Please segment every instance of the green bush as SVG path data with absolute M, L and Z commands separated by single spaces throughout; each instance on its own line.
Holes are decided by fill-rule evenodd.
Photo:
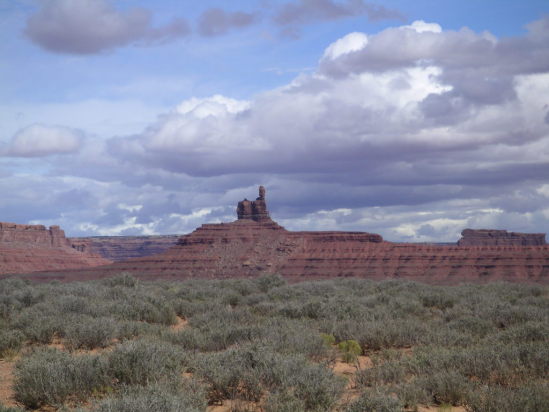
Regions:
M 357 361 L 358 357 L 362 352 L 360 345 L 356 340 L 346 340 L 338 344 L 338 347 L 342 354 L 343 361 L 349 363 L 353 363 Z
M 109 385 L 109 381 L 104 363 L 98 356 L 88 355 L 71 356 L 70 354 L 49 348 L 38 350 L 27 357 L 23 358 L 16 364 L 14 387 L 15 399 L 30 408 L 36 408 L 45 405 L 59 406 L 69 397 L 84 398 L 93 392 L 101 389 Z

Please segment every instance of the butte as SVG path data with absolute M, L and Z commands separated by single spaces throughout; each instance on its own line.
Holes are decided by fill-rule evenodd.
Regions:
M 56 274 L 63 279 L 72 280 L 103 277 L 126 273 L 146 279 L 165 279 L 253 277 L 265 274 L 278 274 L 293 281 L 325 278 L 352 277 L 377 279 L 404 278 L 433 283 L 485 282 L 496 280 L 542 282 L 549 282 L 549 249 L 543 234 L 524 234 L 485 230 L 465 230 L 459 244 L 418 244 L 386 242 L 379 234 L 361 232 L 321 231 L 289 231 L 272 220 L 268 211 L 264 187 L 260 187 L 257 199 L 253 201 L 245 199 L 237 204 L 237 220 L 229 223 L 205 224 L 189 234 L 180 237 L 175 246 L 161 253 L 114 263 L 109 265 L 75 271 L 66 271 Z

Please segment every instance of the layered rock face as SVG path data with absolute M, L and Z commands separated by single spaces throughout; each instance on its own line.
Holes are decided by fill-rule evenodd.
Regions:
M 171 247 L 175 245 L 180 237 L 179 235 L 161 235 L 157 236 L 123 236 L 101 237 L 68 238 L 72 247 L 79 251 L 99 255 L 106 259 L 114 261 L 121 261 L 133 258 L 148 256 L 164 252 Z
M 458 245 L 463 246 L 541 246 L 546 245 L 545 234 L 541 233 L 530 234 L 524 233 L 508 232 L 505 230 L 492 230 L 482 229 L 478 230 L 468 229 L 462 230 L 462 238 L 458 241 Z
M 42 225 L 29 225 L 12 223 L 0 222 L 0 244 L 19 245 L 23 245 L 29 247 L 42 247 L 46 246 L 57 247 L 69 247 L 70 245 L 63 230 L 61 230 L 59 226 L 52 226 L 48 229 Z
M 83 253 L 71 248 L 70 244 L 63 231 L 57 226 L 46 227 L 42 225 L 26 225 L 11 223 L 0 223 L 0 274 L 13 273 L 29 273 L 38 271 L 70 269 L 103 265 L 111 263 L 111 261 L 89 253 Z
M 302 280 L 351 276 L 376 279 L 393 278 L 406 278 L 435 283 L 456 283 L 466 281 L 482 282 L 496 280 L 549 282 L 549 245 L 522 246 L 506 245 L 475 246 L 453 245 L 423 245 L 386 242 L 380 235 L 361 232 L 289 232 L 269 218 L 264 193 L 257 199 L 262 201 L 259 208 L 240 202 L 237 210 L 239 219 L 231 223 L 205 224 L 191 233 L 181 237 L 175 246 L 162 253 L 77 272 L 67 272 L 63 274 L 65 280 L 103 277 L 126 272 L 148 279 L 164 278 L 173 279 L 182 279 L 194 277 L 241 277 L 256 276 L 266 273 L 276 273 L 293 280 Z

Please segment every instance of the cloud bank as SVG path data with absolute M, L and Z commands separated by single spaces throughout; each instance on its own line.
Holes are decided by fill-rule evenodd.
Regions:
M 468 226 L 540 232 L 549 231 L 549 99 L 549 19 L 531 23 L 525 36 L 500 39 L 489 33 L 478 33 L 465 28 L 454 32 L 435 24 L 420 21 L 372 34 L 353 32 L 327 46 L 314 73 L 300 75 L 287 85 L 244 100 L 219 95 L 186 99 L 136 135 L 112 137 L 100 149 L 86 142 L 77 154 L 50 169 L 53 176 L 72 176 L 43 197 L 46 210 L 54 210 L 64 198 L 65 216 L 74 233 L 180 233 L 193 229 L 199 222 L 233 220 L 235 201 L 255 195 L 257 184 L 266 184 L 272 216 L 290 229 L 342 229 L 378 232 L 390 240 L 425 241 L 456 241 L 460 230 Z M 73 198 L 85 199 L 86 208 L 69 200 Z

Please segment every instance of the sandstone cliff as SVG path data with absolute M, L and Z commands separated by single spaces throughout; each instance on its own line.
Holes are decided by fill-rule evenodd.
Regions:
M 1 222 L 0 227 L 0 274 L 13 273 L 29 273 L 38 271 L 80 268 L 107 264 L 111 261 L 89 253 L 83 253 L 71 248 L 70 244 L 63 231 L 57 226 L 46 227 L 42 225 L 27 225 Z
M 482 229 L 478 230 L 468 229 L 462 230 L 462 238 L 458 241 L 458 245 L 463 246 L 541 246 L 546 245 L 545 234 L 541 233 L 530 234 L 524 233 L 508 232 L 505 230 L 492 230 Z
M 350 276 L 376 279 L 389 278 L 406 278 L 435 283 L 456 283 L 464 281 L 483 281 L 498 280 L 549 282 L 549 245 L 530 245 L 526 246 L 500 245 L 481 246 L 412 244 L 385 242 L 380 235 L 361 232 L 289 232 L 269 218 L 264 196 L 260 192 L 261 203 L 258 219 L 258 206 L 237 207 L 239 219 L 231 223 L 205 224 L 191 233 L 181 237 L 175 246 L 160 254 L 133 259 L 83 271 L 64 273 L 64 280 L 103 277 L 126 272 L 148 279 L 164 278 L 173 279 L 183 279 L 193 277 L 232 277 L 255 276 L 265 273 L 277 273 L 290 279 L 301 280 Z
M 171 247 L 175 245 L 180 237 L 179 235 L 160 235 L 158 236 L 116 236 L 69 238 L 70 243 L 72 247 L 79 251 L 99 255 L 104 258 L 114 261 L 122 261 L 132 258 L 148 256 L 164 252 Z

